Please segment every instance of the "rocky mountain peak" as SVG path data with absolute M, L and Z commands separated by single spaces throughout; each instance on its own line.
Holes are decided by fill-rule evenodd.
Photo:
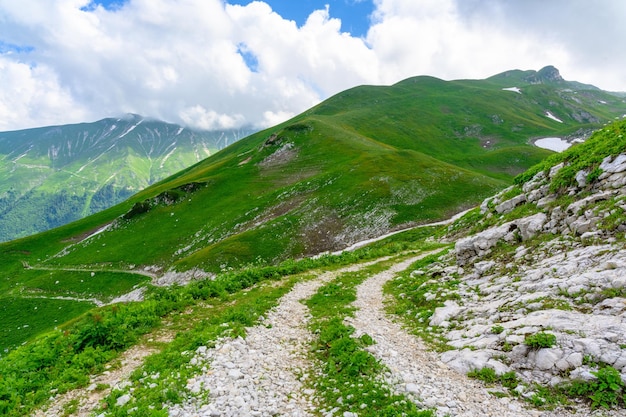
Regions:
M 559 71 L 556 67 L 550 65 L 543 68 L 537 72 L 530 75 L 525 78 L 525 82 L 526 81 L 532 84 L 538 84 L 559 82 L 564 81 Z

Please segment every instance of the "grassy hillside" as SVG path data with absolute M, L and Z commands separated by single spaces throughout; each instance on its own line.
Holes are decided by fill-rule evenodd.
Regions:
M 96 301 L 105 302 L 144 284 L 146 267 L 158 276 L 168 271 L 202 270 L 211 274 L 253 265 L 265 265 L 344 248 L 358 241 L 421 223 L 440 220 L 473 205 L 511 183 L 514 177 L 552 153 L 529 144 L 536 137 L 574 135 L 626 112 L 624 100 L 596 89 L 576 91 L 570 84 L 532 84 L 516 78 L 514 86 L 495 78 L 483 81 L 444 81 L 428 77 L 416 77 L 389 87 L 364 86 L 345 91 L 285 123 L 253 135 L 140 192 L 123 203 L 79 221 L 42 234 L 0 245 L 0 293 L 6 306 L 4 317 L 27 317 L 30 322 L 8 321 L 2 325 L 12 332 L 0 341 L 0 347 L 14 346 L 55 325 L 35 318 L 54 307 L 33 306 L 34 296 L 47 303 L 52 297 L 67 304 L 58 323 L 76 316 Z M 503 85 L 520 88 L 521 92 L 503 90 Z M 546 116 L 548 111 L 560 118 L 560 123 Z
M 256 325 L 281 296 L 291 289 L 295 281 L 305 281 L 318 273 L 315 269 L 355 264 L 365 259 L 378 259 L 379 263 L 337 277 L 320 288 L 306 303 L 312 318 L 309 329 L 316 335 L 309 348 L 323 372 L 313 375 L 315 388 L 326 400 L 318 406 L 337 406 L 339 394 L 356 407 L 368 400 L 368 413 L 379 416 L 383 409 L 390 415 L 402 414 L 393 407 L 410 407 L 412 403 L 396 396 L 380 394 L 384 387 L 373 384 L 384 369 L 368 355 L 371 336 L 352 337 L 354 330 L 347 319 L 354 312 L 355 287 L 371 274 L 384 270 L 391 264 L 415 254 L 444 249 L 413 265 L 425 265 L 438 261 L 451 245 L 437 243 L 431 238 L 454 232 L 465 235 L 478 225 L 488 227 L 494 221 L 507 222 L 506 216 L 489 216 L 474 210 L 451 226 L 419 228 L 395 235 L 353 252 L 313 259 L 289 260 L 274 266 L 260 266 L 220 273 L 212 280 L 200 280 L 186 286 L 149 289 L 143 302 L 106 306 L 81 315 L 87 307 L 78 302 L 68 305 L 51 298 L 31 299 L 17 293 L 18 284 L 32 292 L 37 288 L 44 295 L 62 294 L 59 290 L 72 288 L 76 295 L 105 297 L 111 293 L 128 291 L 124 286 L 139 284 L 146 278 L 136 274 L 125 277 L 123 271 L 98 271 L 107 265 L 90 265 L 86 258 L 71 270 L 55 270 L 55 264 L 76 253 L 72 251 L 51 261 L 44 258 L 67 247 L 72 236 L 78 239 L 81 232 L 117 215 L 127 214 L 126 226 L 118 226 L 129 230 L 165 207 L 183 222 L 183 211 L 175 211 L 177 204 L 166 205 L 163 201 L 176 199 L 200 220 L 202 216 L 192 204 L 210 185 L 191 185 L 185 179 L 204 173 L 204 178 L 227 182 L 228 174 L 218 179 L 218 174 L 252 166 L 254 158 L 243 165 L 238 165 L 252 156 L 244 142 L 236 144 L 237 152 L 222 152 L 214 163 L 220 166 L 212 171 L 202 163 L 159 185 L 160 204 L 147 211 L 135 206 L 136 217 L 130 216 L 132 202 L 72 225 L 46 233 L 43 237 L 31 238 L 2 245 L 4 270 L 16 281 L 2 280 L 3 291 L 13 291 L 14 296 L 3 299 L 2 306 L 10 309 L 10 301 L 18 299 L 30 313 L 49 308 L 48 320 L 64 321 L 71 316 L 81 316 L 25 345 L 11 350 L 0 358 L 0 413 L 17 416 L 27 414 L 50 398 L 51 388 L 61 394 L 78 386 L 87 387 L 91 382 L 88 375 L 101 372 L 125 350 L 138 343 L 158 351 L 133 373 L 130 387 L 114 390 L 101 404 L 101 411 L 117 415 L 126 415 L 135 412 L 152 415 L 167 415 L 168 406 L 189 400 L 188 378 L 206 373 L 205 363 L 191 363 L 192 353 L 200 346 L 206 346 L 220 337 L 245 335 L 245 327 Z M 443 268 L 441 264 L 429 274 L 413 274 L 415 267 L 406 271 L 402 278 L 391 283 L 400 303 L 394 307 L 417 326 L 427 327 L 432 340 L 423 332 L 417 332 L 427 341 L 436 341 L 439 334 L 423 317 L 431 317 L 435 308 L 457 294 L 450 288 L 459 285 L 459 279 L 439 280 Z M 540 171 L 548 172 L 555 163 L 566 162 L 572 169 L 563 168 L 553 179 L 552 186 L 565 191 L 573 180 L 572 170 L 586 169 L 591 173 L 606 156 L 625 152 L 626 121 L 620 121 L 600 130 L 588 141 L 560 154 L 555 154 L 517 177 L 518 187 Z M 602 401 L 624 397 L 618 373 L 617 388 L 590 386 L 593 391 L 567 392 L 575 398 L 604 393 L 621 396 L 603 397 Z M 556 397 L 557 390 L 532 385 L 533 396 L 520 396 L 536 406 L 551 406 L 535 399 L 548 395 Z M 281 188 L 279 173 L 264 171 L 269 179 L 262 183 L 268 187 Z M 515 373 L 501 375 L 503 385 L 511 389 L 521 383 Z M 170 343 L 155 342 L 153 337 L 163 330 L 178 334 Z M 84 252 L 98 245 L 103 251 L 113 240 L 100 240 L 97 244 L 79 245 Z M 19 318 L 21 332 L 25 321 L 36 324 L 33 314 L 22 313 Z M 133 392 L 133 402 L 122 404 L 116 400 L 126 392 Z M 500 381 L 495 374 L 474 373 L 488 382 Z M 432 415 L 430 411 L 410 409 L 413 415 Z M 78 407 L 70 401 L 65 409 L 70 415 Z M 504 332 L 495 326 L 480 336 Z M 558 401 L 572 411 L 572 404 L 561 396 Z M 263 193 L 258 188 L 244 198 L 254 198 Z M 161 190 L 175 184 L 186 184 L 165 193 Z M 401 253 L 397 257 L 380 262 L 381 256 Z M 126 245 L 126 250 L 138 256 L 143 252 Z M 262 162 L 271 149 L 255 157 Z M 147 191 L 136 199 L 139 203 L 150 195 Z M 274 145 L 263 142 L 261 146 L 281 146 L 273 136 Z M 170 214 L 166 211 L 164 216 L 153 218 L 163 222 Z M 470 296 L 490 297 L 471 290 Z M 436 298 L 426 297 L 426 293 L 439 294 Z M 159 222 L 151 227 L 163 231 Z M 577 197 L 568 195 L 567 204 Z M 349 395 L 359 399 L 351 403 Z M 149 233 L 147 226 L 140 233 Z M 99 386 L 98 391 L 111 387 Z M 104 231 L 96 236 L 108 236 Z

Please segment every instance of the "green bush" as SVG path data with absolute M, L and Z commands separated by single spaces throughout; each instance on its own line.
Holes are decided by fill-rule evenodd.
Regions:
M 525 339 L 524 343 L 528 346 L 532 348 L 538 349 L 543 348 L 548 348 L 552 347 L 556 345 L 556 337 L 554 334 L 543 332 L 539 332 L 532 335 L 528 335 Z
M 609 408 L 621 405 L 626 405 L 624 398 L 624 393 L 626 386 L 621 379 L 619 371 L 610 366 L 605 366 L 592 373 L 598 379 L 590 381 L 586 381 L 578 380 L 571 383 L 565 388 L 565 392 L 571 396 L 586 398 L 590 401 L 593 408 L 603 407 L 604 408 Z
M 474 378 L 481 380 L 486 383 L 492 384 L 498 380 L 498 376 L 493 368 L 483 367 L 484 368 L 472 370 L 468 374 L 468 376 Z
M 504 331 L 504 327 L 500 325 L 495 325 L 493 326 L 492 326 L 490 331 L 494 334 L 499 334 L 503 332 Z

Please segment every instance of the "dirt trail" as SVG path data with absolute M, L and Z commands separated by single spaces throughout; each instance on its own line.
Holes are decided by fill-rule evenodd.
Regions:
M 81 417 L 87 417 L 91 416 L 93 411 L 99 406 L 101 401 L 115 388 L 119 387 L 127 381 L 134 370 L 143 364 L 144 359 L 158 350 L 144 345 L 136 345 L 124 352 L 119 359 L 119 367 L 112 366 L 110 371 L 106 371 L 101 374 L 93 376 L 88 387 L 70 391 L 54 398 L 49 407 L 40 409 L 32 415 L 35 417 L 59 417 L 67 415 L 65 409 L 75 403 L 74 407 L 76 411 L 69 415 Z M 168 342 L 172 340 L 173 335 L 162 333 L 157 340 L 159 342 Z M 98 387 L 106 387 L 101 389 Z

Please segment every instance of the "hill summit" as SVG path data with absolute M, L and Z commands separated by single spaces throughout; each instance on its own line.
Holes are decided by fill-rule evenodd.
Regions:
M 534 84 L 546 83 L 555 82 L 559 82 L 564 81 L 559 71 L 556 67 L 552 66 L 546 66 L 533 75 L 528 76 L 525 78 L 529 83 Z

